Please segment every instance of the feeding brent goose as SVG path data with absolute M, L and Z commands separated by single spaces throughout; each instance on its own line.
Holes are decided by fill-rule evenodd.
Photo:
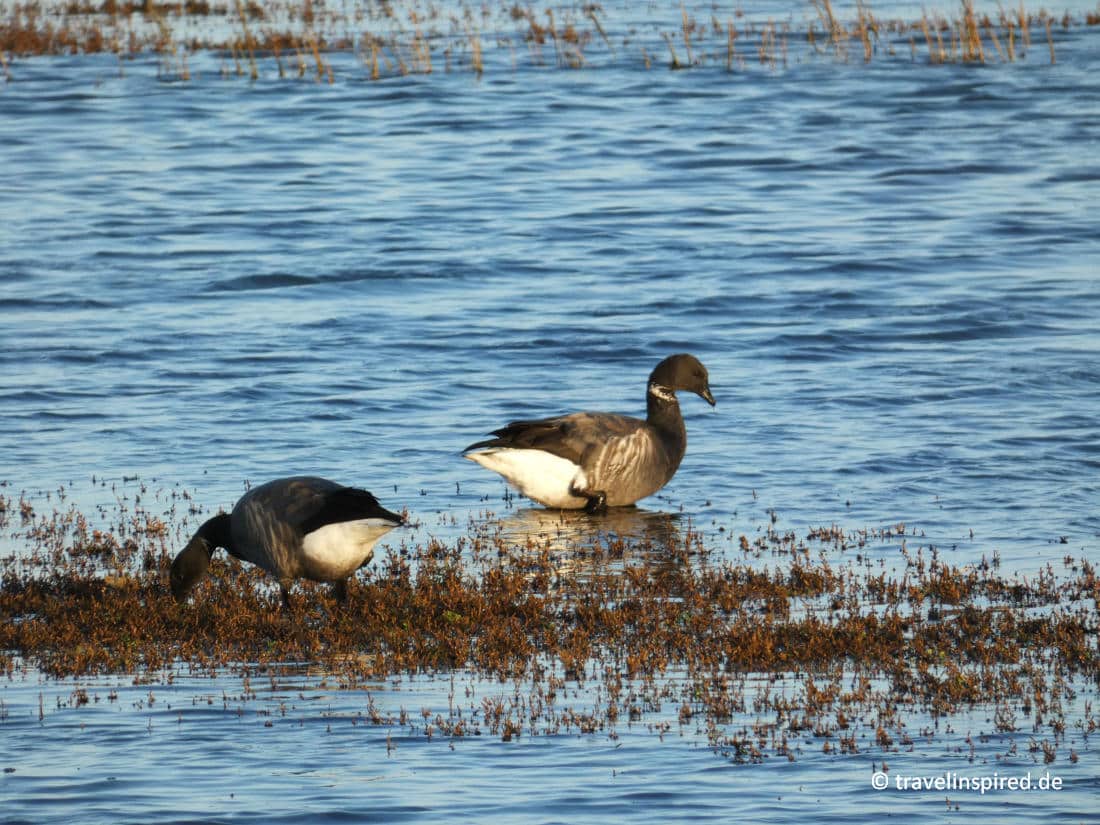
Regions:
M 382 508 L 372 493 L 315 477 L 292 477 L 271 481 L 245 492 L 230 514 L 220 514 L 205 522 L 171 565 L 171 591 L 181 602 L 206 572 L 213 551 L 220 546 L 235 557 L 259 566 L 277 578 L 286 605 L 290 583 L 297 578 L 333 582 L 338 599 L 346 597 L 346 579 L 373 557 L 373 546 L 383 534 L 405 522 L 401 516 Z
M 675 392 L 682 389 L 692 391 L 714 406 L 706 368 L 690 353 L 668 356 L 655 367 L 648 380 L 646 421 L 616 414 L 583 412 L 554 418 L 513 422 L 491 434 L 497 437 L 476 443 L 464 449 L 466 457 L 500 474 L 525 495 L 546 506 L 570 509 L 584 508 L 593 512 L 612 506 L 629 505 L 658 491 L 673 477 L 684 455 L 687 441 L 686 430 Z

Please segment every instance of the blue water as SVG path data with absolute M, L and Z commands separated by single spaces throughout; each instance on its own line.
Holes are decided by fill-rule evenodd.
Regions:
M 486 72 L 453 71 L 372 81 L 354 54 L 333 55 L 334 81 L 222 77 L 220 56 L 193 54 L 189 82 L 165 77 L 160 60 L 77 56 L 13 61 L 0 103 L 0 494 L 86 507 L 149 490 L 188 490 L 203 513 L 230 506 L 248 482 L 307 472 L 370 487 L 389 508 L 407 507 L 421 522 L 402 539 L 454 541 L 488 513 L 512 531 L 545 530 L 548 516 L 509 494 L 500 479 L 459 458 L 459 450 L 509 419 L 591 408 L 642 415 L 647 372 L 666 353 L 692 351 L 709 367 L 717 408 L 683 398 L 690 448 L 675 479 L 627 520 L 681 512 L 716 546 L 777 519 L 779 527 L 913 525 L 960 566 L 998 553 L 1005 573 L 1029 574 L 1068 555 L 1095 559 L 1100 531 L 1100 217 L 1096 214 L 1100 117 L 1097 29 L 1056 27 L 1058 61 L 1051 66 L 1040 31 L 1026 60 L 977 66 L 910 60 L 908 40 L 873 62 L 794 53 L 785 66 L 746 62 L 731 74 L 718 59 L 686 72 L 645 65 L 626 51 L 577 71 L 516 60 L 486 39 Z M 368 693 L 387 714 L 447 711 L 449 684 L 429 677 L 328 692 L 314 683 L 242 700 L 240 676 L 50 681 L 29 670 L 0 688 L 4 822 L 421 821 L 567 822 L 600 820 L 849 821 L 890 815 L 895 821 L 1094 821 L 1100 766 L 1094 740 L 1069 732 L 1080 761 L 1037 764 L 1020 737 L 1020 757 L 1004 762 L 1005 741 L 989 740 L 969 762 L 965 737 L 991 729 L 986 708 L 962 715 L 932 741 L 886 757 L 895 773 L 1055 772 L 1067 786 L 1059 792 L 957 794 L 874 792 L 869 782 L 876 755 L 828 756 L 812 743 L 794 764 L 735 765 L 710 750 L 695 727 L 660 737 L 642 724 L 590 735 L 427 737 L 422 729 L 363 722 Z M 460 674 L 476 697 L 514 690 Z M 72 703 L 78 685 L 99 701 Z M 814 19 L 800 4 L 782 14 Z

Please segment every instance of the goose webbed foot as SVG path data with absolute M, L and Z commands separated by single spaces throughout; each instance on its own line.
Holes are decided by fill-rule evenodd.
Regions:
M 606 500 L 606 494 L 602 491 L 595 491 L 586 494 L 587 502 L 584 508 L 585 512 L 592 514 L 601 514 L 606 512 L 608 508 Z

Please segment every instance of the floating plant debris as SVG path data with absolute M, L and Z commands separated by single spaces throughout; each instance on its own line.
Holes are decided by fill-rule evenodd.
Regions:
M 402 2 L 329 4 L 315 0 L 286 0 L 282 2 L 90 3 L 43 0 L 11 4 L 0 22 L 0 67 L 9 81 L 18 76 L 15 61 L 37 55 L 109 53 L 128 60 L 144 53 L 159 55 L 161 77 L 183 81 L 192 79 L 192 56 L 201 52 L 218 53 L 223 76 L 296 77 L 332 82 L 337 71 L 368 79 L 458 71 L 480 75 L 490 67 L 499 70 L 518 67 L 578 69 L 615 64 L 678 69 L 716 67 L 738 72 L 754 64 L 773 67 L 827 55 L 842 62 L 900 59 L 931 64 L 1009 62 L 1026 59 L 1035 47 L 1042 59 L 1057 60 L 1055 31 L 1099 24 L 1100 14 L 1086 14 L 1083 18 L 999 6 L 994 16 L 976 11 L 973 0 L 960 0 L 953 16 L 926 12 L 917 20 L 878 18 L 867 3 L 857 3 L 855 20 L 841 20 L 828 0 L 809 0 L 803 20 L 747 19 L 743 11 L 721 12 L 711 5 L 651 7 L 625 15 L 596 3 L 542 7 L 508 2 L 492 4 Z
M 913 722 L 985 707 L 996 732 L 1027 731 L 1045 762 L 1076 754 L 1066 734 L 1088 738 L 1100 722 L 1090 708 L 1100 680 L 1098 640 L 1100 580 L 1088 559 L 1069 556 L 1031 576 L 1001 573 L 998 558 L 965 567 L 952 564 L 908 524 L 853 531 L 835 525 L 780 532 L 773 523 L 755 537 L 710 539 L 677 519 L 634 539 L 610 534 L 516 540 L 491 515 L 471 522 L 466 536 L 451 545 L 435 541 L 390 549 L 350 584 L 346 604 L 335 603 L 327 587 L 302 582 L 290 610 L 281 608 L 277 587 L 261 572 L 218 556 L 190 604 L 176 604 L 167 587 L 169 560 L 196 514 L 189 495 L 175 492 L 120 502 L 87 518 L 72 505 L 48 515 L 39 501 L 22 524 L 8 525 L 19 551 L 0 560 L 0 664 L 9 678 L 31 667 L 53 677 L 130 672 L 150 680 L 309 663 L 331 684 L 353 687 L 397 674 L 422 673 L 489 684 L 512 683 L 512 695 L 486 695 L 478 714 L 432 714 L 425 727 L 450 737 L 478 731 L 506 738 L 565 730 L 614 734 L 617 725 L 643 723 L 660 709 L 702 733 L 714 750 L 738 762 L 774 756 L 791 759 L 810 745 L 826 753 L 889 752 L 935 734 Z M 583 713 L 555 700 L 567 687 L 594 690 L 600 701 Z M 151 498 L 168 508 L 158 516 L 143 508 Z M 92 521 L 110 523 L 115 529 L 94 529 Z M 662 736 L 669 722 L 653 725 Z

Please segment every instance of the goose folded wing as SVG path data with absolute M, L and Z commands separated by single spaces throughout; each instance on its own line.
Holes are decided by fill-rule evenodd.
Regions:
M 627 416 L 604 413 L 577 413 L 570 415 L 547 419 L 514 421 L 491 433 L 497 437 L 473 444 L 465 450 L 500 448 L 542 450 L 580 465 L 591 452 L 614 440 L 630 436 L 644 426 L 644 422 Z
M 383 520 L 399 524 L 403 521 L 401 516 L 382 507 L 371 493 L 365 490 L 354 488 L 341 488 L 323 496 L 310 513 L 306 514 L 301 523 L 303 533 L 307 533 L 329 524 L 371 519 Z

